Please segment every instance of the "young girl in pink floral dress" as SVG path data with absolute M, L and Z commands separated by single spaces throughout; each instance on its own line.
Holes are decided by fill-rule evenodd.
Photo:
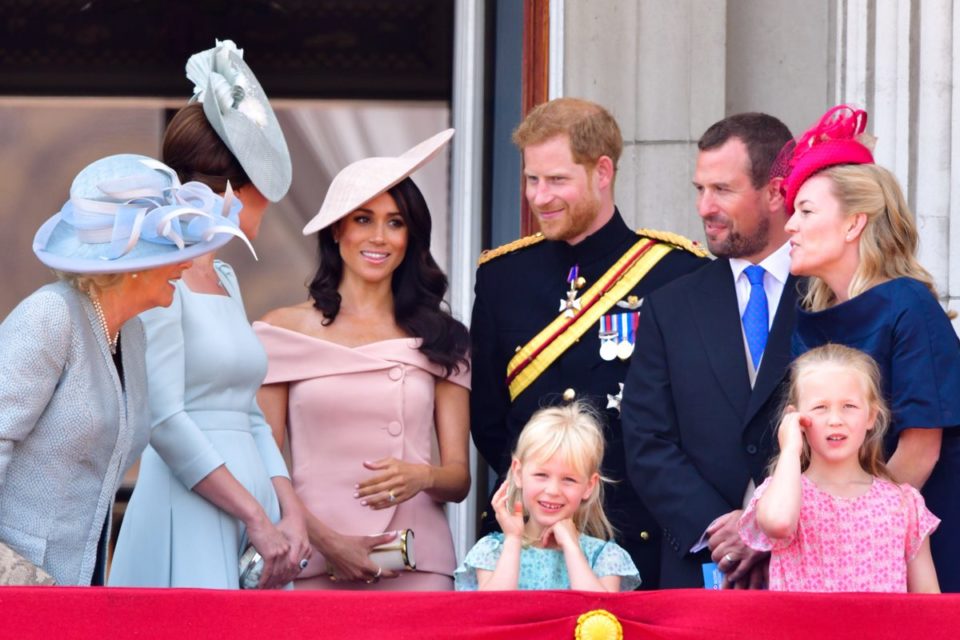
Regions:
M 753 549 L 770 551 L 769 589 L 784 591 L 825 591 L 940 592 L 931 554 L 929 536 L 940 522 L 926 507 L 920 493 L 908 484 L 896 484 L 882 462 L 882 440 L 891 416 L 882 396 L 880 374 L 875 362 L 865 353 L 836 344 L 828 344 L 801 355 L 793 364 L 787 405 L 778 431 L 780 453 L 771 464 L 772 473 L 755 493 L 739 524 L 741 538 Z

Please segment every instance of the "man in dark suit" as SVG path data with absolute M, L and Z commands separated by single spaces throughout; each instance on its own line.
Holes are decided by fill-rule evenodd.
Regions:
M 629 229 L 614 204 L 613 189 L 616 167 L 623 146 L 618 124 L 602 106 L 584 100 L 561 98 L 534 108 L 514 133 L 514 142 L 522 149 L 526 198 L 542 232 L 485 253 L 478 268 L 471 330 L 472 346 L 471 434 L 480 453 L 498 475 L 498 484 L 505 480 L 516 439 L 533 412 L 542 407 L 576 398 L 592 403 L 605 418 L 606 453 L 602 475 L 617 481 L 606 488 L 605 511 L 618 532 L 618 542 L 633 556 L 646 589 L 658 587 L 659 531 L 626 479 L 618 404 L 633 346 L 641 299 L 656 288 L 705 264 L 704 252 L 684 238 L 672 234 Z M 484 517 L 484 533 L 497 528 L 492 508 Z
M 795 319 L 796 281 L 789 273 L 789 246 L 780 178 L 769 179 L 771 166 L 791 134 L 779 120 L 763 113 L 734 114 L 710 127 L 700 139 L 694 181 L 698 194 L 697 203 L 710 251 L 719 258 L 704 268 L 668 285 L 646 298 L 622 405 L 628 472 L 631 482 L 663 530 L 661 587 L 704 587 L 704 563 L 716 562 L 729 586 L 756 587 L 764 582 L 768 555 L 753 551 L 740 541 L 736 525 L 745 502 L 764 476 L 777 424 L 781 388 L 790 359 L 790 343 Z

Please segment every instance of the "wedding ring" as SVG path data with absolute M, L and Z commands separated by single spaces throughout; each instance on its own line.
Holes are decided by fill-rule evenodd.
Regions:
M 389 490 L 388 493 L 388 498 L 391 503 L 397 502 L 396 501 L 396 497 L 393 491 L 394 490 Z
M 308 559 L 304 558 L 300 560 L 299 565 L 300 571 L 305 570 L 308 565 Z
M 735 560 L 731 553 L 727 553 L 723 558 L 726 562 L 731 564 L 735 562 Z

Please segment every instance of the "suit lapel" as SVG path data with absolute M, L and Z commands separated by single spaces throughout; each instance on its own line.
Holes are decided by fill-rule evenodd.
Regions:
M 797 278 L 791 275 L 786 282 L 783 290 L 753 390 L 748 405 L 744 423 L 748 423 L 764 405 L 783 379 L 784 373 L 791 361 L 791 342 L 796 319 L 797 289 Z
M 727 259 L 718 259 L 699 270 L 703 276 L 697 286 L 688 290 L 689 302 L 694 312 L 694 321 L 699 331 L 703 347 L 715 376 L 739 417 L 743 416 L 750 398 L 750 387 L 736 295 L 732 274 Z

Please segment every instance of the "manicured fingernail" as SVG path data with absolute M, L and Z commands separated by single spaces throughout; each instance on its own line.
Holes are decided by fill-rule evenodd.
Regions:
M 355 492 L 353 496 L 355 498 L 359 498 L 360 496 L 359 492 Z
M 359 485 L 358 483 L 354 485 L 355 490 L 356 489 L 359 489 Z
M 367 506 L 368 502 L 366 500 L 362 500 L 360 505 Z

